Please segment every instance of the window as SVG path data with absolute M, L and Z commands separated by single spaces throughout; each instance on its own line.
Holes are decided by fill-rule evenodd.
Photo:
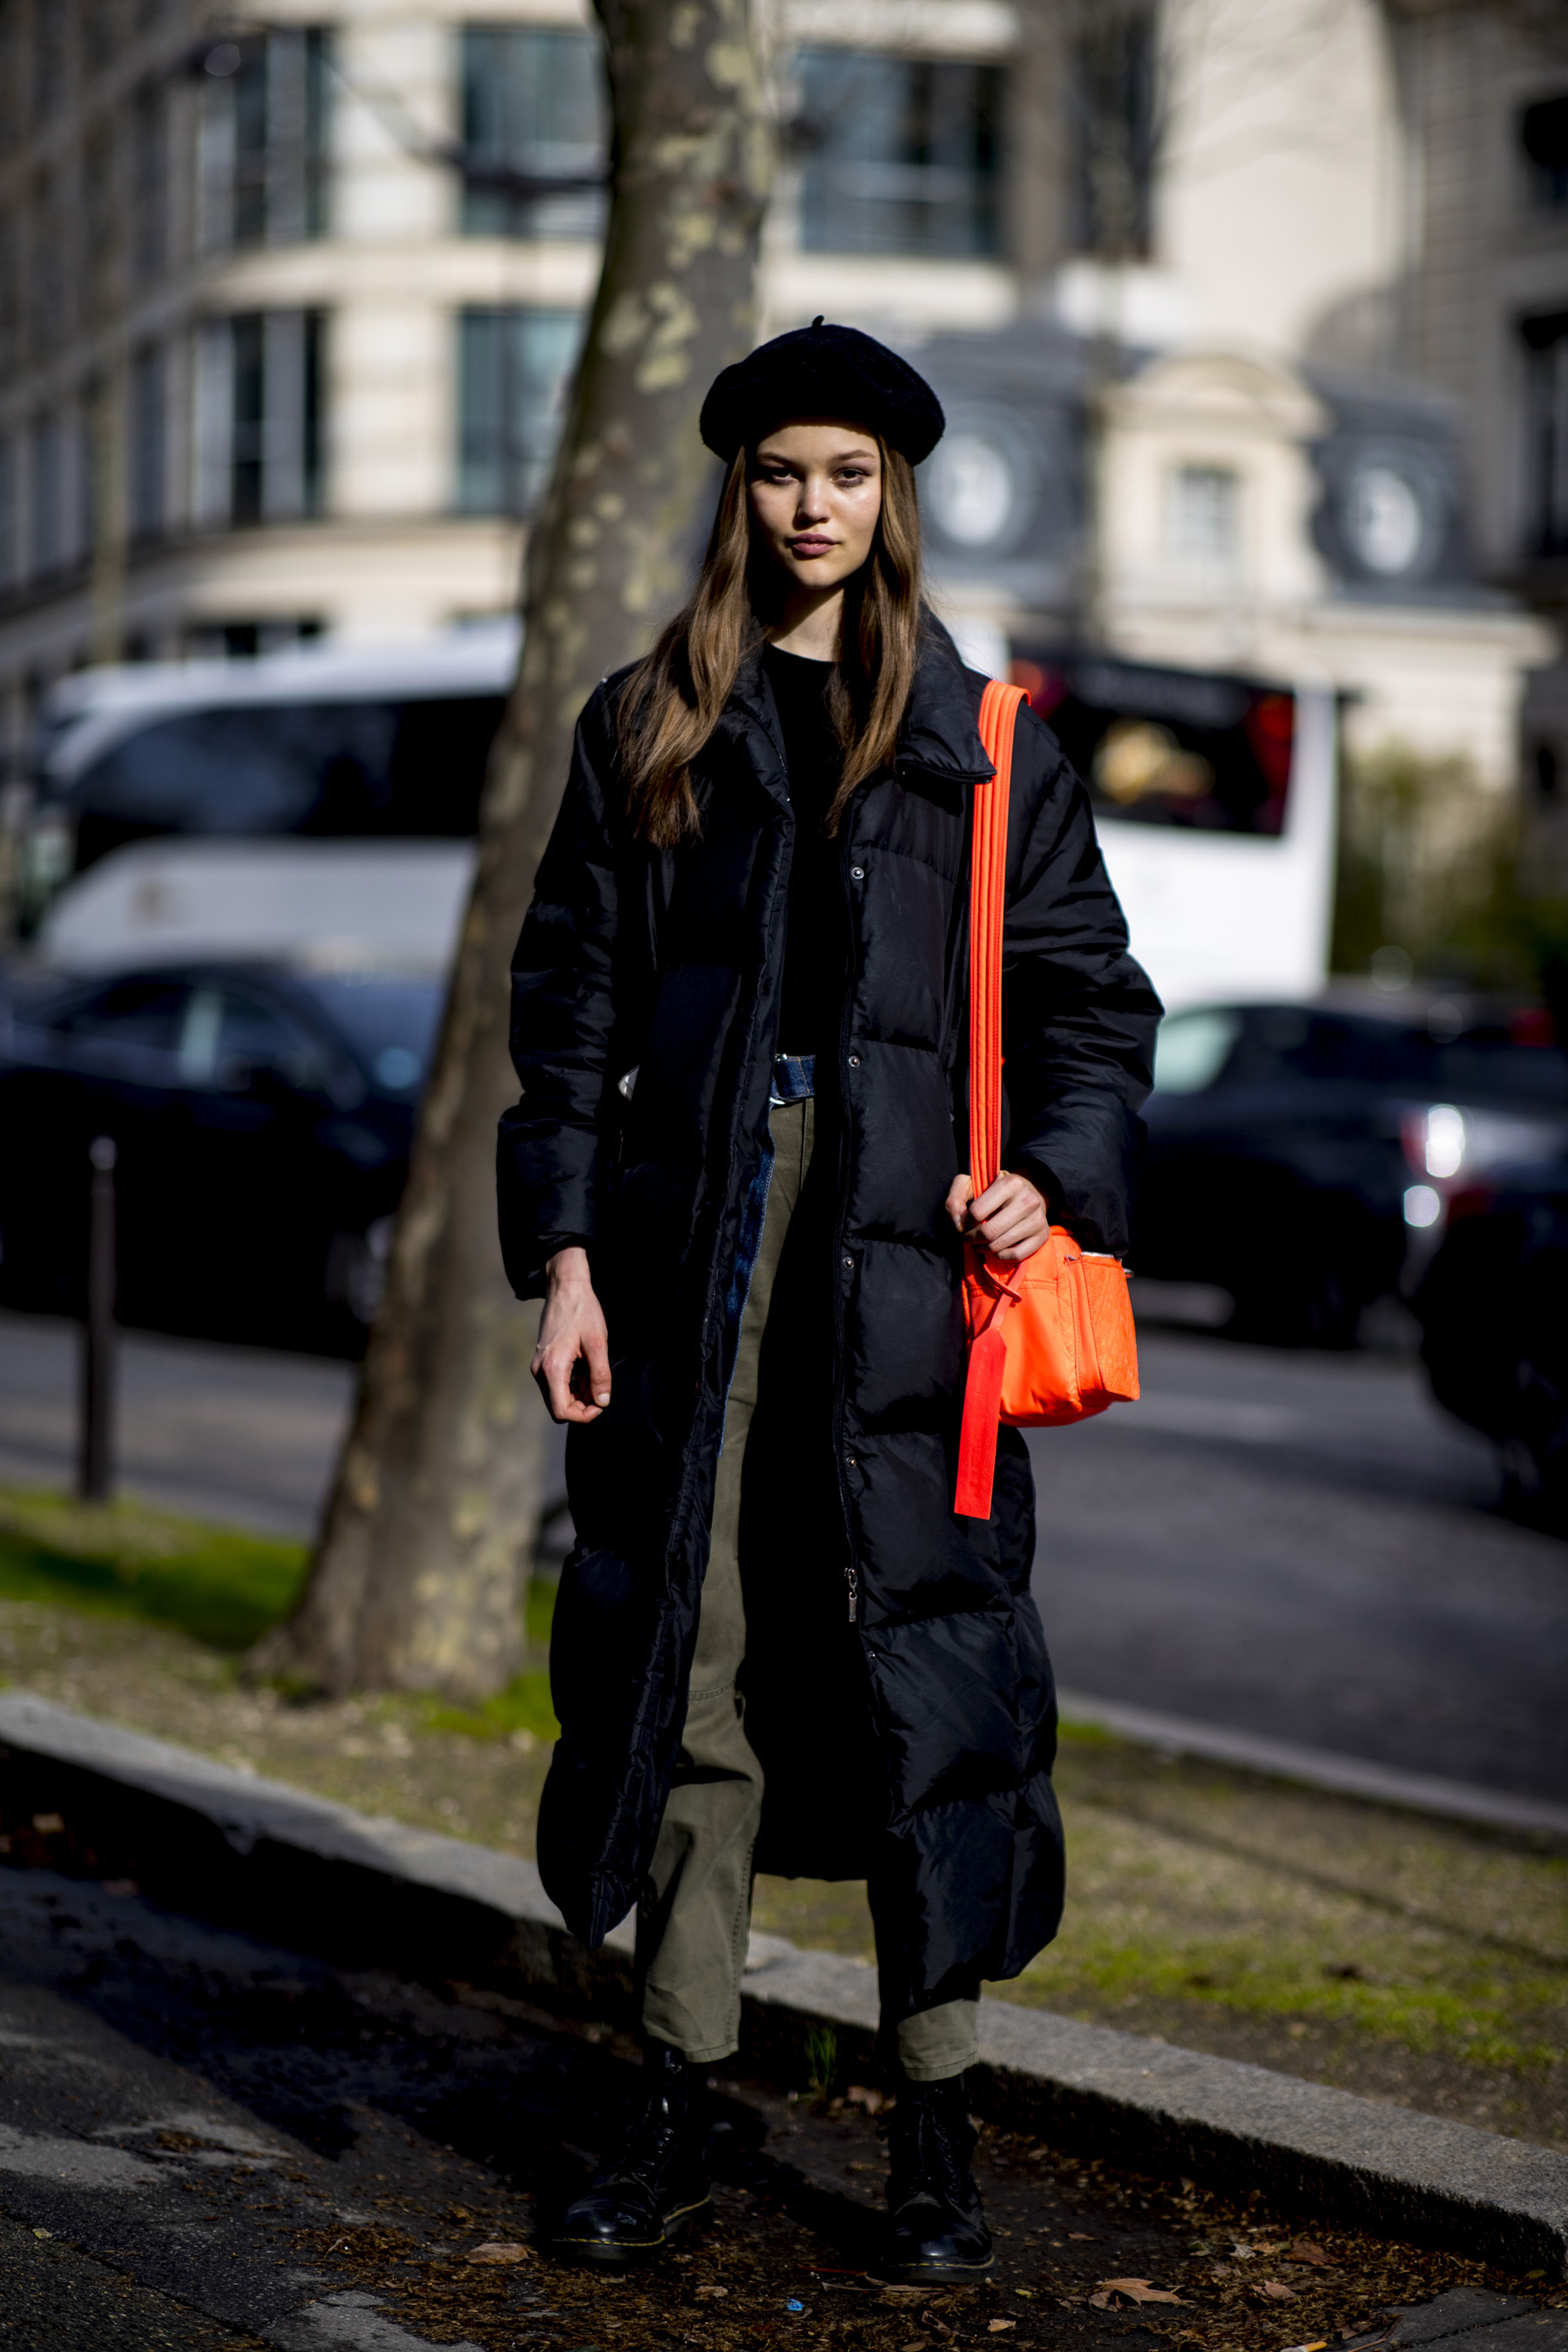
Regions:
M 21 60 L 23 31 L 21 0 L 0 0 L 0 143 L 9 149 L 16 141 L 19 126 L 23 89 Z
M 16 367 L 21 353 L 23 338 L 19 299 L 20 283 L 16 221 L 0 221 L 0 374 L 8 373 Z
M 462 226 L 466 234 L 593 238 L 603 231 L 606 196 L 601 186 L 534 194 L 516 182 L 602 178 L 607 156 L 607 127 L 600 46 L 597 36 L 569 30 L 497 25 L 467 26 L 462 31 L 461 65 L 464 168 Z
M 512 307 L 464 310 L 458 321 L 459 433 L 457 503 L 463 512 L 525 515 L 531 512 L 545 487 L 563 424 L 563 404 L 583 329 L 579 312 Z
M 58 0 L 36 0 L 33 13 L 33 109 L 36 121 L 42 122 L 52 117 L 63 101 L 66 88 L 68 23 L 67 10 Z
M 418 1086 L 431 1059 L 446 993 L 442 984 L 424 979 L 332 973 L 304 975 L 302 984 L 353 1048 L 357 1061 L 388 1091 L 406 1094 Z
M 64 564 L 66 549 L 66 491 L 67 438 L 64 417 L 57 414 L 39 418 L 33 428 L 31 458 L 31 570 L 34 576 L 47 575 Z
M 1173 470 L 1167 487 L 1166 539 L 1169 553 L 1197 569 L 1210 571 L 1233 569 L 1239 551 L 1239 478 L 1230 468 L 1189 464 Z
M 324 838 L 395 837 L 462 838 L 474 832 L 489 753 L 505 703 L 499 694 L 384 701 L 225 703 L 153 719 L 112 746 L 72 782 L 68 797 L 78 815 L 78 865 L 82 867 L 125 841 L 165 832 L 251 835 L 301 834 Z
M 16 473 L 16 443 L 14 435 L 0 438 L 0 594 L 15 586 L 17 577 L 16 528 L 17 524 Z
M 204 142 L 209 207 L 217 216 L 209 222 L 209 242 L 239 246 L 281 245 L 321 236 L 327 228 L 330 129 L 330 35 L 319 28 L 277 31 L 241 41 L 219 44 L 208 54 L 209 89 Z
M 1238 1013 L 1205 1009 L 1170 1014 L 1163 1021 L 1156 1037 L 1154 1087 L 1167 1095 L 1205 1092 L 1218 1078 L 1240 1033 L 1243 1019 Z
M 163 349 L 147 345 L 132 357 L 130 382 L 129 454 L 129 524 L 133 538 L 149 538 L 163 530 L 165 502 L 165 365 Z
M 68 1010 L 56 1025 L 67 1034 L 85 1042 L 142 1052 L 175 1053 L 180 1041 L 189 992 L 186 982 L 153 976 L 140 976 L 115 982 L 106 990 Z
M 1291 693 L 1239 678 L 1157 668 L 1099 656 L 1069 657 L 1043 647 L 1037 657 L 1016 647 L 1011 671 L 1089 790 L 1100 819 L 1278 839 L 1285 824 L 1295 746 L 1295 701 Z
M 1568 556 L 1568 311 L 1526 320 L 1521 328 L 1527 356 L 1527 466 L 1525 537 L 1527 551 L 1539 556 Z
M 1089 256 L 1119 260 L 1147 256 L 1150 245 L 1152 167 L 1154 37 L 1152 20 L 1147 15 L 1105 6 L 1089 13 L 1089 27 L 1076 43 L 1071 68 L 1073 150 L 1072 236 L 1076 250 Z
M 197 352 L 197 441 L 200 519 L 211 525 L 291 520 L 320 511 L 322 496 L 322 377 L 324 316 L 319 311 L 278 310 L 240 314 L 208 323 L 199 331 Z
M 794 133 L 805 149 L 801 192 L 801 241 L 805 249 L 958 257 L 993 255 L 999 250 L 999 133 L 1002 72 L 991 65 L 813 47 L 799 53 L 800 109 Z
M 156 277 L 165 266 L 167 243 L 167 184 L 166 113 L 163 87 L 150 83 L 136 93 L 132 110 L 132 195 L 131 255 L 134 276 L 142 282 Z
M 184 649 L 187 659 L 249 660 L 263 655 L 287 650 L 323 635 L 323 625 L 318 617 L 303 616 L 284 619 L 274 616 L 265 620 L 237 620 L 193 625 L 184 632 Z
M 70 274 L 70 245 L 63 188 L 59 173 L 46 173 L 35 183 L 30 221 L 29 296 L 30 327 L 35 352 L 50 352 L 64 334 L 66 320 L 66 299 Z
M 315 1057 L 307 1035 L 278 1009 L 253 995 L 202 984 L 193 989 L 179 1038 L 179 1073 L 184 1083 L 198 1086 L 234 1082 L 237 1064 L 301 1077 Z
M 1520 143 L 1526 162 L 1531 196 L 1535 205 L 1551 209 L 1568 207 L 1568 93 L 1531 105 L 1522 110 L 1519 122 Z

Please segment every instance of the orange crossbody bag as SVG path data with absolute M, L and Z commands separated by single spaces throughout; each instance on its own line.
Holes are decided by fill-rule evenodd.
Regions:
M 1012 1265 L 966 1244 L 963 1304 L 969 1350 L 954 1507 L 958 1515 L 989 1517 L 998 1425 L 1026 1426 L 1068 1424 L 1139 1396 L 1135 1335 L 1125 1270 L 1117 1257 L 1084 1252 L 1067 1230 L 1052 1224 L 1047 1241 L 1030 1259 Z M 990 681 L 984 690 L 979 720 L 982 741 L 996 774 L 974 789 L 970 917 L 970 1122 L 972 1185 L 976 1197 L 994 1181 L 999 1167 L 1002 1064 L 1002 959 L 1008 811 L 1014 731 L 1024 689 Z

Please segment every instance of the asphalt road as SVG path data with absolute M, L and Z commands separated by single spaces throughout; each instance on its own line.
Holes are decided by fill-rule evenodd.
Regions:
M 1339 1356 L 1234 1346 L 1215 1338 L 1144 1328 L 1142 1402 L 1074 1430 L 1033 1433 L 1041 1530 L 1035 1583 L 1061 1685 L 1069 1690 L 1482 1786 L 1562 1801 L 1568 1787 L 1568 1544 L 1500 1518 L 1489 1448 L 1435 1408 L 1415 1360 L 1395 1352 Z M 318 1360 L 135 1336 L 122 1345 L 121 1465 L 127 1486 L 174 1507 L 284 1532 L 310 1532 L 353 1402 L 353 1368 Z M 70 1475 L 76 1356 L 69 1326 L 0 1315 L 0 1479 L 57 1485 Z
M 1490 1447 L 1433 1405 L 1418 1365 L 1405 1355 L 1276 1351 L 1145 1329 L 1141 1338 L 1143 1401 L 1073 1429 L 1029 1433 L 1039 1500 L 1035 1586 L 1060 1682 L 1068 1689 L 1462 1782 L 1562 1801 L 1568 1787 L 1568 1544 L 1500 1517 Z
M 312 1534 L 353 1406 L 358 1367 L 308 1356 L 128 1333 L 119 1339 L 117 1444 L 121 1483 L 127 1490 L 168 1507 L 282 1536 Z M 0 1313 L 0 1483 L 68 1487 L 75 1477 L 79 1342 L 76 1326 L 51 1318 Z

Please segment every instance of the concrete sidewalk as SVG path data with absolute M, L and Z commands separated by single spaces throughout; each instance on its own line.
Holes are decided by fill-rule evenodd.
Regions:
M 629 1928 L 591 1955 L 568 1934 L 531 1864 L 502 1853 L 363 1815 L 14 1691 L 0 1696 L 0 1814 L 11 1860 L 135 1885 L 180 1910 L 350 1966 L 394 1969 L 416 1979 L 461 1981 L 557 2014 L 628 2024 L 634 2012 Z M 992 2119 L 1131 2168 L 1251 2190 L 1363 2230 L 1447 2247 L 1513 2269 L 1568 2277 L 1568 2156 L 1249 2066 L 987 1999 L 973 2098 Z M 805 2032 L 831 2026 L 848 2067 L 868 2070 L 874 2060 L 876 1978 L 866 1964 L 757 1937 L 746 1979 L 744 2055 L 764 2069 L 795 2067 Z

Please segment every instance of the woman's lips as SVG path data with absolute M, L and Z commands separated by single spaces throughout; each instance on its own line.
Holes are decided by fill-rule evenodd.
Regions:
M 818 535 L 807 534 L 792 540 L 789 543 L 792 553 L 799 557 L 811 557 L 831 552 L 836 544 L 830 538 Z

